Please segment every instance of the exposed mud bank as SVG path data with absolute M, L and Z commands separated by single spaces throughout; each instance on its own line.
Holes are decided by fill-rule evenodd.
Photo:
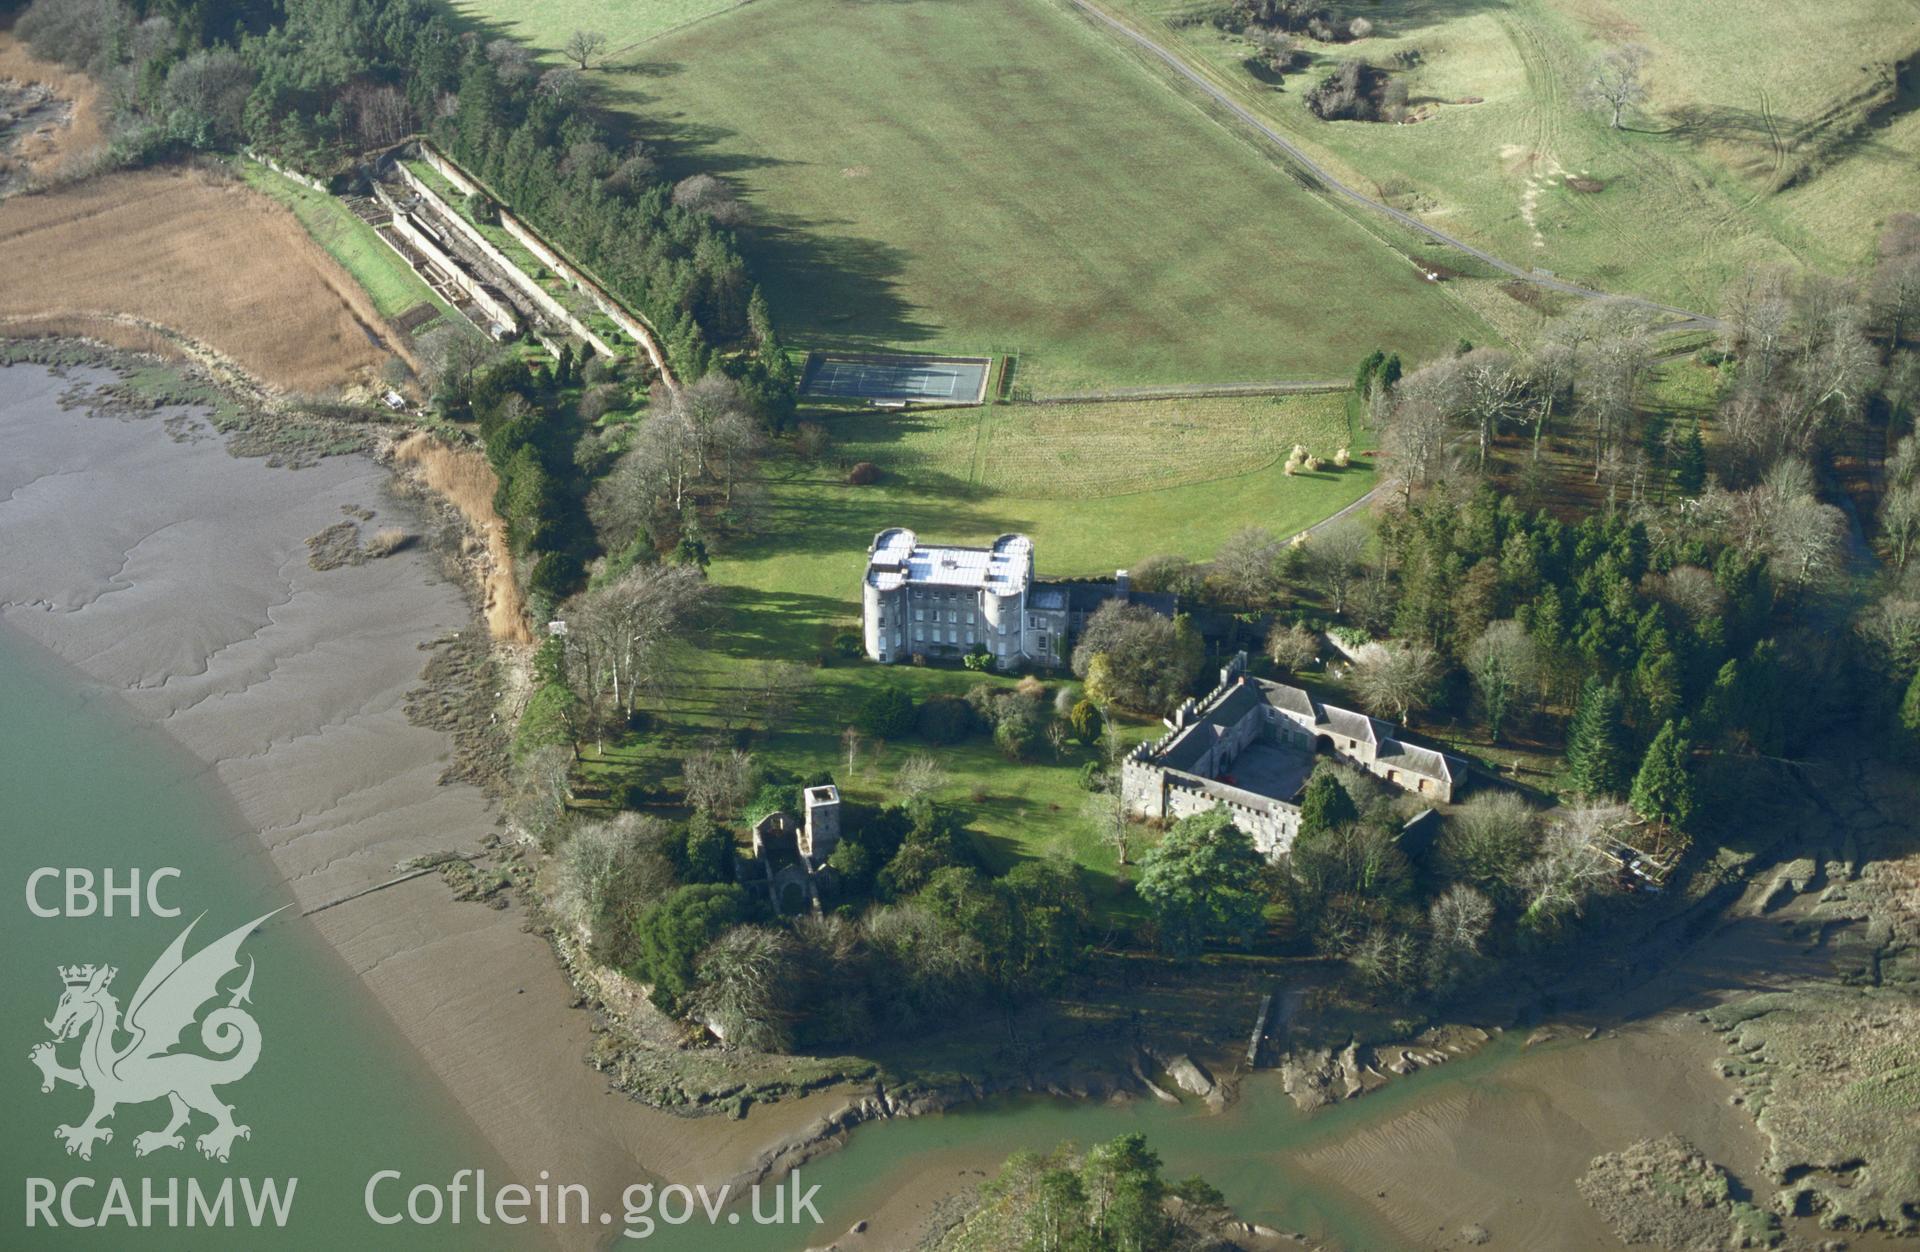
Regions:
M 143 382 L 73 363 L 54 371 L 34 364 L 0 369 L 0 617 L 66 660 L 204 763 L 206 782 L 224 789 L 256 835 L 293 897 L 520 1181 L 534 1182 L 543 1170 L 613 1197 L 634 1181 L 710 1182 L 730 1176 L 819 1112 L 804 1099 L 740 1122 L 714 1121 L 691 1135 L 686 1121 L 614 1096 L 588 1065 L 589 1019 L 524 909 L 461 904 L 435 874 L 384 887 L 407 862 L 448 852 L 478 856 L 496 836 L 496 816 L 457 739 L 463 728 L 488 734 L 469 698 L 485 667 L 485 636 L 461 583 L 446 573 L 436 554 L 464 538 L 393 488 L 390 472 L 363 454 L 298 457 L 299 471 L 228 455 L 210 401 L 107 404 L 91 418 L 74 405 L 88 394 Z M 381 559 L 315 570 L 306 540 L 350 516 L 370 527 L 398 524 L 425 540 Z M 479 644 L 450 674 L 442 696 L 423 693 L 422 668 L 456 641 Z

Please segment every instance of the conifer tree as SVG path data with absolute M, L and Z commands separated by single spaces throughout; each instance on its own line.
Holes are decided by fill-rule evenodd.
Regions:
M 1688 763 L 1691 746 L 1672 721 L 1665 722 L 1649 747 L 1632 786 L 1629 804 L 1642 818 L 1684 830 L 1692 814 L 1694 798 Z
M 1358 810 L 1347 791 L 1332 773 L 1323 769 L 1315 772 L 1306 787 L 1302 798 L 1298 838 L 1309 839 L 1342 827 L 1358 819 Z
M 774 338 L 773 321 L 768 303 L 761 288 L 756 283 L 748 300 L 747 315 L 749 330 L 755 345 L 764 350 Z
M 1696 419 L 1679 442 L 1675 459 L 1675 480 L 1678 490 L 1685 496 L 1697 496 L 1705 486 L 1707 469 L 1706 453 L 1699 425 Z
M 1354 382 L 1354 390 L 1363 398 L 1367 397 L 1373 388 L 1377 376 L 1384 363 L 1385 357 L 1382 351 L 1376 347 L 1359 365 Z
M 1377 385 L 1380 392 L 1391 391 L 1401 378 L 1403 370 L 1400 356 L 1396 353 L 1388 354 L 1377 375 Z
M 1588 680 L 1582 691 L 1569 731 L 1566 759 L 1567 783 L 1573 791 L 1590 796 L 1618 795 L 1626 786 L 1628 763 L 1625 730 L 1621 715 L 1622 697 L 1618 683 L 1602 683 L 1595 678 Z
M 1633 673 L 1633 689 L 1638 701 L 1635 713 L 1637 726 L 1642 730 L 1672 718 L 1680 710 L 1681 694 L 1678 662 L 1670 648 L 1662 640 L 1662 645 L 1644 652 Z

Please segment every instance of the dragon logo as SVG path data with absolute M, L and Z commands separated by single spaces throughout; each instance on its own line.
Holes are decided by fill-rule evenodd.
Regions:
M 211 1117 L 215 1125 L 195 1141 L 204 1156 L 226 1163 L 235 1138 L 250 1138 L 250 1128 L 233 1121 L 232 1109 L 214 1090 L 247 1076 L 259 1058 L 260 1032 L 256 1019 L 240 1006 L 249 1002 L 254 972 L 250 957 L 245 978 L 227 992 L 227 1001 L 200 1019 L 199 1040 L 212 1057 L 174 1050 L 208 1003 L 223 993 L 219 984 L 240 967 L 239 946 L 271 913 L 234 930 L 187 958 L 184 946 L 199 918 L 185 928 L 147 972 L 129 1001 L 124 1022 L 110 988 L 117 971 L 113 966 L 61 966 L 58 971 L 66 988 L 47 1027 L 54 1037 L 33 1047 L 28 1059 L 42 1071 L 42 1092 L 51 1092 L 60 1081 L 93 1091 L 92 1112 L 80 1126 L 60 1125 L 55 1132 L 69 1153 L 90 1161 L 96 1142 L 110 1142 L 114 1132 L 101 1124 L 123 1104 L 144 1104 L 166 1097 L 172 1110 L 167 1126 L 135 1135 L 135 1155 L 185 1146 L 181 1132 L 195 1112 Z M 57 1056 L 59 1045 L 80 1038 L 78 1068 L 63 1067 Z

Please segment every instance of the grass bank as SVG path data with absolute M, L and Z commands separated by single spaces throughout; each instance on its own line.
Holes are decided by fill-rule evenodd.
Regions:
M 788 341 L 806 347 L 1020 352 L 1023 384 L 1039 393 L 1105 385 L 1344 377 L 1364 353 L 1382 344 L 1416 360 L 1486 331 L 1479 319 L 1353 220 L 1306 189 L 1268 155 L 1208 117 L 1166 77 L 1055 0 L 994 0 L 958 5 L 919 0 L 881 6 L 846 0 L 761 0 L 663 37 L 594 75 L 615 99 L 632 101 L 637 124 L 682 172 L 719 172 L 740 184 L 755 218 L 741 242 Z M 480 0 L 469 11 L 503 19 L 515 12 L 513 0 Z M 564 20 L 527 33 L 538 47 L 565 39 Z
M 393 318 L 427 302 L 443 316 L 459 316 L 441 301 L 403 258 L 379 238 L 373 227 L 355 215 L 339 198 L 299 184 L 254 161 L 242 160 L 237 165 L 245 183 L 289 208 L 311 237 L 360 284 L 383 317 Z
M 1842 0 L 1819 6 L 1753 6 L 1722 0 L 1676 5 L 1655 0 L 1625 0 L 1600 10 L 1581 0 L 1518 0 L 1498 7 L 1399 0 L 1351 8 L 1374 24 L 1372 37 L 1338 46 L 1301 38 L 1302 65 L 1280 77 L 1249 64 L 1250 43 L 1205 21 L 1206 10 L 1167 0 L 1102 0 L 1154 38 L 1182 54 L 1356 187 L 1511 260 L 1591 285 L 1713 312 L 1724 282 L 1752 264 L 1800 264 L 1837 271 L 1864 261 L 1883 217 L 1919 194 L 1920 111 L 1893 86 L 1893 63 L 1920 51 L 1920 19 L 1903 0 Z M 1414 125 L 1320 121 L 1306 107 L 1307 90 L 1349 57 L 1390 69 L 1407 83 Z M 1650 49 L 1647 107 L 1619 131 L 1580 100 L 1591 61 L 1613 47 L 1632 42 Z

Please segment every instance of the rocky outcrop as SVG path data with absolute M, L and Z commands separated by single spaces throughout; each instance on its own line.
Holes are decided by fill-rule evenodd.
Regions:
M 1489 1031 L 1471 1026 L 1443 1026 L 1429 1029 L 1409 1042 L 1379 1045 L 1350 1042 L 1337 1052 L 1329 1048 L 1294 1050 L 1284 1058 L 1281 1068 L 1283 1086 L 1301 1110 L 1309 1111 L 1339 1100 L 1355 1098 L 1383 1087 L 1394 1075 L 1407 1075 L 1473 1052 L 1492 1038 Z

